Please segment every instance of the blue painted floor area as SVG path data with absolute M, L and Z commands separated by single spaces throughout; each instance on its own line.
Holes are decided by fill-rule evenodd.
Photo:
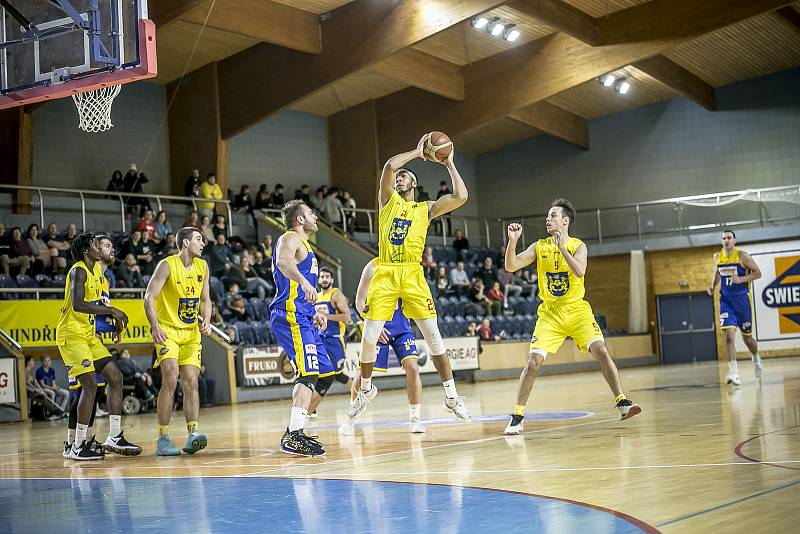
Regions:
M 0 533 L 85 532 L 192 532 L 306 532 L 316 534 L 332 532 L 475 533 L 499 532 L 618 533 L 645 532 L 635 524 L 612 513 L 573 503 L 529 495 L 493 490 L 422 484 L 339 480 L 260 478 L 206 477 L 196 478 L 32 479 L 0 479 Z
M 526 413 L 524 421 L 556 421 L 580 419 L 590 417 L 595 414 L 591 412 L 574 411 L 576 412 L 536 412 Z M 389 421 L 358 421 L 356 426 L 360 428 L 404 428 L 408 426 L 408 420 L 391 420 Z M 508 414 L 495 414 L 491 415 L 477 416 L 473 417 L 473 423 L 509 422 L 512 417 Z M 436 418 L 423 420 L 420 422 L 426 426 L 459 424 L 461 422 L 452 416 L 451 418 Z M 327 425 L 323 426 L 307 426 L 305 430 L 329 430 L 338 428 L 338 425 Z

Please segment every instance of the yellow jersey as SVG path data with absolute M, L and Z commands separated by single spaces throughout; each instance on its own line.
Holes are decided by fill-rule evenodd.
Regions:
M 400 264 L 420 264 L 424 250 L 427 232 L 430 223 L 427 202 L 405 201 L 397 192 L 393 191 L 386 205 L 379 212 L 379 263 L 383 265 Z
M 585 294 L 584 277 L 578 277 L 572 272 L 552 238 L 552 237 L 536 241 L 536 259 L 539 293 L 539 298 L 546 304 L 567 304 L 582 300 Z M 573 255 L 584 242 L 571 236 L 566 243 L 565 248 Z
M 207 264 L 202 258 L 193 258 L 191 266 L 187 269 L 183 264 L 179 253 L 161 260 L 169 266 L 169 276 L 162 289 L 156 302 L 156 311 L 158 320 L 161 326 L 167 326 L 177 329 L 183 329 L 198 328 L 197 323 L 200 310 L 200 299 L 205 278 L 207 277 Z
M 93 338 L 95 334 L 95 318 L 94 314 L 79 313 L 74 310 L 72 299 L 72 274 L 77 268 L 86 271 L 86 281 L 84 287 L 85 292 L 84 300 L 88 302 L 101 301 L 105 278 L 98 261 L 91 272 L 83 261 L 78 261 L 71 268 L 66 279 L 64 300 L 56 330 L 56 344 L 64 344 L 67 337 L 83 337 Z

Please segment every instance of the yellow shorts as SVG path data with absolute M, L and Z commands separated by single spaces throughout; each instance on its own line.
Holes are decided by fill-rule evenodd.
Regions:
M 590 345 L 596 341 L 604 341 L 604 337 L 598 325 L 595 321 L 591 307 L 584 299 L 570 304 L 550 305 L 544 304 L 540 305 L 537 311 L 538 317 L 530 345 L 530 350 L 541 354 L 554 353 L 559 349 L 566 337 L 572 337 L 581 352 L 587 352 Z
M 95 336 L 89 337 L 68 337 L 63 344 L 58 344 L 57 347 L 64 363 L 68 370 L 68 375 L 72 377 L 76 377 L 89 372 L 95 372 L 94 362 L 111 356 L 108 350 Z
M 162 329 L 165 331 L 167 338 L 163 345 L 157 344 L 155 346 L 157 353 L 157 360 L 154 365 L 156 368 L 164 359 L 173 359 L 177 360 L 179 366 L 189 365 L 200 368 L 202 347 L 201 342 L 201 333 L 197 327 L 182 329 L 178 329 L 162 325 Z
M 417 263 L 391 264 L 377 264 L 369 289 L 366 318 L 371 320 L 390 321 L 397 306 L 398 298 L 402 298 L 404 315 L 410 319 L 424 319 L 436 317 L 435 305 L 421 265 Z

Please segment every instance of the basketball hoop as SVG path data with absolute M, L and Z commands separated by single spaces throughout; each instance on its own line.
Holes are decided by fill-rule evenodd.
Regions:
M 111 120 L 111 111 L 113 102 L 115 98 L 121 91 L 121 84 L 71 95 L 77 108 L 79 116 L 79 128 L 84 131 L 94 133 L 106 131 L 113 127 Z

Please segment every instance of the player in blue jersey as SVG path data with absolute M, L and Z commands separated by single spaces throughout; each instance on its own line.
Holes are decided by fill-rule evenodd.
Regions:
M 317 218 L 312 209 L 299 199 L 287 203 L 281 211 L 283 220 L 287 231 L 278 239 L 273 257 L 273 274 L 277 292 L 270 306 L 270 324 L 279 343 L 288 356 L 298 376 L 292 395 L 293 403 L 289 425 L 281 440 L 281 448 L 284 452 L 306 456 L 317 456 L 325 454 L 324 448 L 316 439 L 305 435 L 303 431 L 310 405 L 316 406 L 332 385 L 336 371 L 328 356 L 319 332 L 327 327 L 327 317 L 315 309 L 317 298 L 316 284 L 319 272 L 318 263 L 308 239 L 318 230 Z
M 398 361 L 406 373 L 407 385 L 407 394 L 409 402 L 409 433 L 425 433 L 425 428 L 420 421 L 422 388 L 415 337 L 411 328 L 410 321 L 404 315 L 402 309 L 402 300 L 398 299 L 392 318 L 384 324 L 383 330 L 378 339 L 376 359 L 373 370 L 385 373 L 389 367 L 388 362 L 391 347 Z M 356 309 L 362 314 L 366 312 L 366 303 L 370 285 L 378 262 L 376 258 L 369 262 L 363 269 L 356 296 Z M 357 418 L 348 418 L 340 427 L 341 434 L 352 435 Z M 361 375 L 357 374 L 351 390 L 351 400 L 355 398 L 360 389 Z
M 763 369 L 761 359 L 757 351 L 757 343 L 752 336 L 751 282 L 761 277 L 760 269 L 748 253 L 736 247 L 735 232 L 726 229 L 721 236 L 722 250 L 714 255 L 715 269 L 708 292 L 712 297 L 717 284 L 720 288 L 720 305 L 719 326 L 723 331 L 728 362 L 728 372 L 725 379 L 727 384 L 739 386 L 741 382 L 738 373 L 738 368 L 736 359 L 735 340 L 736 328 L 740 330 L 744 342 L 750 352 L 754 364 L 756 377 L 760 380 Z
M 335 380 L 350 388 L 351 380 L 343 371 L 345 360 L 345 352 L 346 348 L 345 335 L 346 326 L 351 323 L 350 309 L 348 300 L 342 291 L 334 286 L 334 273 L 329 267 L 321 267 L 317 283 L 320 289 L 317 295 L 316 310 L 327 317 L 327 326 L 321 333 L 321 337 L 328 355 L 336 371 Z

